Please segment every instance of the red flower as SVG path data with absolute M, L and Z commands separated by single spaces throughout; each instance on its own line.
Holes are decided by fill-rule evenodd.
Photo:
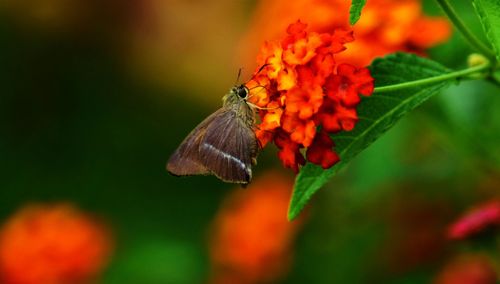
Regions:
M 338 101 L 327 98 L 324 103 L 322 107 L 320 112 L 317 116 L 317 120 L 322 124 L 324 129 L 329 132 L 337 132 L 343 130 L 349 131 L 353 129 L 355 124 L 358 120 L 356 110 L 353 108 L 349 108 L 344 106 Z
M 284 166 L 293 169 L 296 173 L 298 170 L 298 166 L 305 164 L 305 160 L 303 156 L 299 152 L 300 148 L 299 144 L 292 141 L 286 132 L 280 130 L 276 134 L 274 140 L 275 143 L 280 150 L 278 152 L 278 157 L 281 159 Z
M 306 24 L 299 21 L 288 26 L 286 38 L 278 42 L 268 42 L 264 44 L 258 57 L 259 65 L 265 67 L 258 71 L 246 86 L 251 89 L 250 102 L 265 109 L 260 111 L 261 121 L 256 134 L 262 146 L 273 140 L 279 149 L 278 155 L 285 167 L 291 168 L 296 172 L 305 162 L 301 149 L 305 147 L 308 161 L 329 168 L 339 161 L 339 157 L 333 150 L 333 143 L 327 133 L 352 130 L 357 122 L 356 106 L 360 101 L 359 95 L 369 96 L 373 91 L 373 80 L 367 68 L 358 68 L 345 63 L 337 64 L 335 57 L 345 50 L 344 44 L 354 40 L 351 30 L 335 30 L 331 33 L 318 33 L 306 31 Z M 322 134 L 317 134 L 318 127 L 322 127 Z
M 489 227 L 499 225 L 500 223 L 500 200 L 493 200 L 478 206 L 467 213 L 451 225 L 448 230 L 448 234 L 447 234 L 450 239 L 464 239 L 470 236 L 480 232 Z
M 107 229 L 85 214 L 68 204 L 58 204 L 56 205 L 31 205 L 23 208 L 12 216 L 1 229 L 0 236 L 0 282 L 6 284 L 55 284 L 88 283 L 94 280 L 106 265 L 111 248 L 111 242 Z
M 331 149 L 334 145 L 332 140 L 324 130 L 316 135 L 314 142 L 312 146 L 308 148 L 307 153 L 307 159 L 312 162 L 316 164 L 321 165 L 325 169 L 329 168 L 339 161 L 340 159 L 336 153 Z
M 327 96 L 333 100 L 339 100 L 344 105 L 349 107 L 351 106 L 355 106 L 360 102 L 360 98 L 358 94 L 369 96 L 373 91 L 373 79 L 370 75 L 368 69 L 363 68 L 359 69 L 351 65 L 345 64 L 340 64 L 337 68 L 337 74 L 331 76 L 326 84 Z

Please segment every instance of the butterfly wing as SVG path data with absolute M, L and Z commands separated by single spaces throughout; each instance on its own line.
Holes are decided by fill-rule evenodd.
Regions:
M 206 175 L 211 173 L 200 160 L 200 144 L 206 134 L 208 126 L 215 120 L 223 115 L 227 110 L 221 108 L 203 121 L 188 135 L 169 159 L 166 166 L 167 171 L 172 174 L 177 176 L 194 175 Z
M 208 170 L 222 180 L 226 182 L 248 184 L 252 177 L 252 165 L 258 151 L 258 143 L 251 124 L 244 118 L 253 115 L 253 113 L 239 113 L 233 109 L 230 109 L 221 115 L 214 118 L 207 127 L 205 134 L 199 145 L 200 161 Z M 253 110 L 245 106 L 242 110 L 249 112 Z

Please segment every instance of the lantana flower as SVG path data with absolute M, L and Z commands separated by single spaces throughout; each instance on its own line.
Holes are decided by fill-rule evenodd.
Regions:
M 108 229 L 90 216 L 69 204 L 33 204 L 22 208 L 7 220 L 0 232 L 0 283 L 9 284 L 32 284 L 51 283 L 58 284 L 81 283 L 93 283 L 106 265 L 111 251 L 112 243 Z
M 340 160 L 333 149 L 334 143 L 328 134 L 352 130 L 358 120 L 356 108 L 360 101 L 359 95 L 369 96 L 373 91 L 373 80 L 368 69 L 356 67 L 346 62 L 336 62 L 336 56 L 345 50 L 344 44 L 354 41 L 353 32 L 349 30 L 336 29 L 331 33 L 319 33 L 307 31 L 307 25 L 299 20 L 288 27 L 286 36 L 280 41 L 268 42 L 264 44 L 258 57 L 259 69 L 246 85 L 250 90 L 249 101 L 260 108 L 261 123 L 257 127 L 256 134 L 262 147 L 273 140 L 279 150 L 278 155 L 285 167 L 291 168 L 296 172 L 307 160 L 328 169 Z
M 289 223 L 283 216 L 288 212 L 289 196 L 293 186 L 293 178 L 278 172 L 269 172 L 263 176 L 259 177 L 249 186 L 249 190 L 231 192 L 216 215 L 211 232 L 210 255 L 212 270 L 211 283 L 275 283 L 287 274 L 291 266 L 293 254 L 293 242 L 303 223 L 303 218 Z
M 421 0 L 367 0 L 360 19 L 352 28 L 357 40 L 349 43 L 345 52 L 337 55 L 337 61 L 341 60 L 359 67 L 369 65 L 374 58 L 398 51 L 412 52 L 419 54 L 425 54 L 425 50 L 448 40 L 451 34 L 451 26 L 445 17 L 428 16 L 424 14 Z M 254 60 L 255 50 L 264 39 L 276 39 L 289 23 L 299 18 L 308 23 L 311 30 L 318 32 L 329 32 L 341 28 L 350 28 L 349 19 L 349 11 L 352 1 L 338 0 L 296 0 L 292 1 L 284 0 L 259 0 L 253 15 L 249 30 L 241 42 L 241 53 L 249 63 Z

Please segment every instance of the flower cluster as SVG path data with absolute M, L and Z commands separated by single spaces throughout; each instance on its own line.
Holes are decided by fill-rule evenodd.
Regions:
M 330 33 L 319 33 L 306 31 L 307 24 L 298 21 L 288 26 L 286 37 L 280 41 L 270 42 L 264 44 L 258 57 L 258 65 L 263 66 L 246 85 L 250 90 L 250 102 L 261 108 L 260 112 L 261 122 L 257 127 L 256 134 L 262 146 L 273 140 L 280 150 L 278 154 L 284 165 L 297 171 L 300 165 L 304 164 L 306 160 L 301 152 L 302 147 L 306 149 L 306 157 L 308 161 L 320 165 L 325 169 L 334 165 L 340 159 L 333 149 L 334 144 L 328 133 L 353 130 L 358 118 L 355 107 L 360 101 L 359 94 L 369 96 L 373 91 L 373 80 L 367 68 L 360 68 L 344 63 L 338 63 L 335 57 L 345 49 L 344 44 L 354 40 L 352 31 L 338 29 Z
M 356 66 L 366 66 L 376 57 L 382 56 L 397 51 L 403 51 L 421 54 L 425 53 L 425 49 L 446 41 L 451 36 L 451 26 L 445 17 L 430 17 L 423 14 L 421 0 L 368 0 L 364 8 L 360 19 L 353 27 L 356 41 L 348 44 L 348 50 L 337 57 Z M 321 32 L 329 32 L 339 28 L 349 28 L 349 12 L 351 1 L 339 0 L 297 0 L 293 1 L 281 0 L 260 0 L 255 11 L 250 29 L 241 42 L 242 56 L 250 58 L 246 61 L 253 60 L 257 44 L 264 40 L 277 38 L 283 29 L 291 22 L 299 18 L 308 23 L 312 31 Z
M 482 231 L 491 226 L 496 226 L 500 225 L 500 200 L 492 200 L 478 206 L 474 209 L 467 213 L 451 225 L 448 230 L 448 238 L 453 239 L 464 239 L 470 236 L 478 233 Z
M 243 191 L 239 190 L 231 192 L 216 216 L 212 229 L 210 248 L 210 256 L 212 267 L 212 274 L 210 283 L 274 283 L 285 275 L 290 267 L 292 256 L 292 246 L 296 235 L 302 224 L 301 219 L 289 223 L 285 217 L 289 201 L 289 195 L 293 186 L 293 179 L 280 173 L 268 172 L 266 175 L 259 177 L 250 185 L 248 190 Z
M 0 232 L 0 282 L 7 284 L 29 284 L 52 283 L 62 284 L 69 283 L 93 283 L 96 277 L 106 265 L 111 248 L 111 242 L 107 229 L 85 214 L 68 204 L 58 204 L 54 205 L 31 205 L 23 208 L 12 216 L 3 226 Z

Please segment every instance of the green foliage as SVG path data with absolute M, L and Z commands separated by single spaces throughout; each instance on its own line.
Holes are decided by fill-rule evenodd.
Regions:
M 473 3 L 487 37 L 489 41 L 493 47 L 495 54 L 497 60 L 500 60 L 500 0 L 474 0 Z
M 352 4 L 351 4 L 349 21 L 351 25 L 354 25 L 359 19 L 361 15 L 361 12 L 363 8 L 366 3 L 366 0 L 352 0 Z
M 318 166 L 310 163 L 303 167 L 296 179 L 295 186 L 288 214 L 288 219 L 295 219 L 314 193 L 318 191 L 321 187 L 353 158 L 372 143 L 381 135 L 389 129 L 403 116 L 449 85 L 453 80 L 449 79 L 430 84 L 397 90 L 374 94 L 370 97 L 364 98 L 358 107 L 358 113 L 359 121 L 353 131 L 339 133 L 332 136 L 336 144 L 335 150 L 341 156 L 341 161 L 329 169 L 325 170 Z M 385 86 L 403 83 L 447 74 L 450 70 L 436 62 L 411 54 L 397 53 L 374 61 L 370 68 L 372 75 L 375 79 L 376 86 Z

